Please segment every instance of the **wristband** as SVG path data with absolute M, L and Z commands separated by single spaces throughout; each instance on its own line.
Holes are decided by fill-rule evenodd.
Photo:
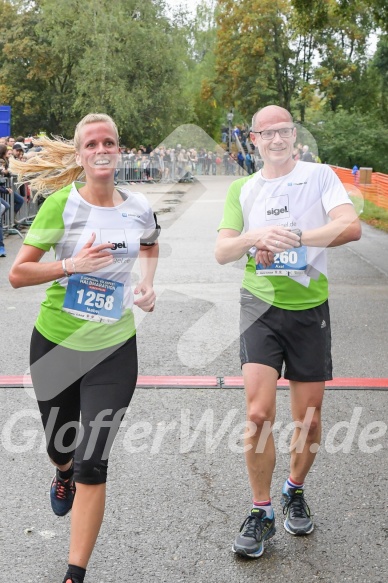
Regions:
M 64 273 L 66 277 L 70 277 L 70 275 L 67 270 L 66 267 L 66 259 L 62 259 L 62 268 Z

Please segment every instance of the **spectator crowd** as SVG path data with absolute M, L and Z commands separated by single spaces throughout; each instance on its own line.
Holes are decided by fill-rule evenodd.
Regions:
M 137 149 L 121 145 L 121 161 L 116 172 L 116 182 L 124 181 L 133 184 L 151 182 L 188 182 L 193 180 L 196 175 L 230 175 L 235 176 L 250 175 L 262 168 L 262 161 L 250 138 L 250 129 L 246 126 L 235 125 L 229 136 L 229 129 L 224 126 L 221 130 L 221 139 L 223 146 L 212 149 L 194 146 L 184 147 L 179 143 L 174 148 L 163 145 L 156 147 L 140 145 Z M 24 185 L 15 188 L 9 166 L 10 159 L 24 160 L 32 156 L 42 148 L 34 144 L 35 138 L 11 137 L 0 137 L 0 202 L 1 206 L 0 233 L 0 257 L 6 257 L 3 235 L 3 218 L 8 213 L 8 229 L 19 225 L 9 225 L 9 216 L 16 217 L 23 205 L 29 197 L 28 187 Z M 293 159 L 309 162 L 320 162 L 319 157 L 311 152 L 308 145 L 298 144 L 293 153 Z M 9 213 L 11 200 L 13 200 L 13 214 Z

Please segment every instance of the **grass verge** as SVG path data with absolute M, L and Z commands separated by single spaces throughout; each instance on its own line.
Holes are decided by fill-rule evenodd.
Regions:
M 366 223 L 378 229 L 388 233 L 388 210 L 382 208 L 366 200 L 364 202 L 363 209 L 360 215 L 360 219 Z M 351 197 L 356 207 L 357 209 L 357 200 Z

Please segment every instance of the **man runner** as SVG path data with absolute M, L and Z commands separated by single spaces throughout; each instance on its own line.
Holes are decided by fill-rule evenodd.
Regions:
M 283 368 L 290 385 L 291 411 L 295 426 L 291 442 L 290 473 L 283 486 L 282 497 L 285 530 L 294 535 L 305 535 L 314 531 L 310 511 L 304 496 L 304 482 L 318 450 L 321 436 L 321 408 L 326 380 L 332 379 L 331 344 L 326 248 L 342 245 L 361 237 L 360 222 L 344 187 L 329 166 L 295 161 L 292 154 L 296 139 L 296 131 L 291 114 L 281 107 L 270 105 L 258 111 L 253 117 L 251 139 L 258 149 L 264 164 L 259 172 L 235 181 L 229 189 L 217 241 L 215 254 L 218 262 L 224 264 L 236 261 L 244 255 L 248 256 L 241 293 L 240 353 L 245 389 L 248 427 L 245 442 L 246 461 L 253 498 L 252 509 L 243 523 L 232 550 L 243 557 L 259 558 L 264 552 L 264 541 L 275 535 L 275 519 L 270 490 L 275 463 L 275 446 L 271 429 L 276 415 L 276 387 Z

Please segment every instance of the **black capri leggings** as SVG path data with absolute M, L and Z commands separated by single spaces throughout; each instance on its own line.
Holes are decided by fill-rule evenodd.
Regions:
M 74 480 L 79 483 L 92 485 L 105 483 L 107 478 L 108 456 L 122 419 L 131 400 L 136 384 L 138 371 L 136 335 L 124 343 L 110 348 L 91 352 L 85 352 L 68 349 L 49 341 L 34 328 L 31 341 L 30 360 L 32 380 L 45 431 L 48 454 L 56 465 L 66 465 L 74 456 Z

